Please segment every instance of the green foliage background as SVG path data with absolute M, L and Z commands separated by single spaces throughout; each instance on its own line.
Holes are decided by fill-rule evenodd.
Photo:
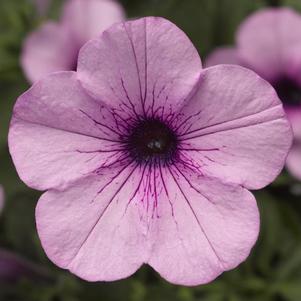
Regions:
M 18 178 L 9 156 L 7 145 L 7 133 L 12 107 L 17 96 L 29 87 L 19 66 L 19 59 L 23 38 L 44 20 L 39 17 L 29 0 L 0 0 L 0 183 L 4 184 L 7 200 L 5 209 L 0 219 L 0 247 L 10 250 L 29 260 L 42 270 L 44 276 L 34 280 L 23 278 L 16 283 L 0 283 L 0 300 L 37 301 L 87 301 L 91 300 L 116 301 L 198 301 L 301 301 L 301 185 L 284 172 L 273 185 L 262 191 L 256 192 L 262 220 L 260 239 L 247 261 L 234 270 L 225 273 L 211 284 L 190 288 L 171 285 L 164 281 L 150 267 L 144 267 L 129 279 L 112 283 L 87 283 L 60 269 L 51 264 L 44 254 L 35 230 L 34 209 L 40 194 L 25 187 Z M 241 21 L 252 12 L 266 6 L 287 5 L 301 11 L 301 0 L 149 0 L 121 0 L 129 17 L 153 15 L 166 17 L 174 22 L 188 34 L 198 49 L 202 58 L 218 45 L 233 44 L 235 30 Z M 46 18 L 57 18 L 62 0 L 54 0 Z

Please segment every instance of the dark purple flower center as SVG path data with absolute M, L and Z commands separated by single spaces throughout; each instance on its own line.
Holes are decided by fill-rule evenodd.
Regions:
M 279 79 L 273 84 L 273 85 L 279 97 L 282 101 L 283 103 L 287 105 L 292 106 L 300 105 L 301 103 L 301 85 L 300 85 L 295 81 L 287 77 L 283 77 Z
M 163 122 L 157 119 L 146 119 L 138 122 L 131 130 L 129 135 L 126 139 L 126 145 L 131 155 L 135 160 L 139 162 L 148 161 L 157 162 L 158 159 L 163 161 L 164 164 L 171 163 L 173 160 L 177 150 L 178 140 L 176 135 L 172 129 L 167 125 Z

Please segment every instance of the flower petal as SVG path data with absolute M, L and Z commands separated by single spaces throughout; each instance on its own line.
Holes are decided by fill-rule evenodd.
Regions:
M 296 177 L 296 178 L 301 180 L 301 106 L 299 107 L 294 107 L 286 106 L 285 109 L 288 116 L 289 120 L 291 123 L 294 135 L 294 143 L 292 148 L 288 156 L 287 161 L 287 167 L 291 174 Z
M 204 70 L 198 92 L 193 97 L 180 112 L 181 118 L 177 122 L 180 133 L 182 154 L 190 158 L 195 166 L 205 174 L 223 179 L 223 181 L 237 183 L 249 189 L 259 189 L 270 183 L 281 171 L 292 142 L 292 135 L 290 125 L 285 115 L 280 101 L 272 86 L 251 71 L 242 67 L 229 65 L 220 65 Z
M 164 278 L 173 283 L 183 285 L 197 285 L 210 282 L 224 271 L 235 267 L 246 259 L 257 238 L 259 230 L 259 215 L 255 199 L 251 193 L 239 186 L 223 184 L 217 180 L 197 175 L 184 165 L 179 165 L 162 171 L 167 193 L 162 192 L 158 206 L 158 217 L 152 231 L 152 241 L 154 245 L 152 249 L 152 254 L 148 262 Z
M 119 142 L 119 137 L 123 135 L 122 129 L 118 128 L 118 122 L 112 116 L 111 112 L 105 105 L 96 102 L 87 95 L 80 85 L 75 72 L 61 72 L 53 74 L 38 82 L 29 90 L 20 97 L 15 105 L 9 133 L 9 142 L 10 152 L 20 177 L 27 184 L 31 187 L 43 190 L 51 188 L 62 188 L 70 182 L 82 177 L 98 168 L 112 164 L 122 158 Z
M 241 59 L 267 80 L 272 81 L 280 75 L 287 73 L 295 72 L 295 67 L 291 61 L 293 53 L 298 49 L 299 54 L 301 49 L 301 16 L 289 8 L 266 9 L 254 14 L 250 17 L 241 25 L 237 35 L 237 39 L 238 49 Z
M 292 126 L 294 137 L 297 141 L 301 141 L 301 105 L 297 107 L 291 106 L 285 106 L 285 110 L 289 120 Z
M 214 51 L 210 53 L 205 62 L 205 67 L 209 67 L 220 64 L 227 64 L 242 65 L 242 63 L 240 59 L 236 48 L 232 47 L 221 47 L 214 50 Z
M 112 281 L 130 276 L 144 263 L 149 252 L 146 241 L 147 228 L 139 209 L 142 203 L 140 198 L 136 197 L 135 190 L 139 189 L 139 184 L 142 177 L 140 167 L 130 163 L 125 166 L 111 169 L 103 169 L 102 174 L 96 177 L 89 177 L 78 182 L 64 191 L 60 192 L 53 190 L 46 192 L 39 201 L 36 211 L 37 228 L 44 249 L 49 258 L 56 264 L 61 267 L 69 270 L 78 276 L 89 281 Z
M 97 37 L 106 29 L 114 23 L 123 21 L 125 18 L 125 14 L 123 9 L 119 3 L 115 1 L 107 0 L 68 0 L 64 7 L 64 12 L 62 18 L 62 22 L 71 29 L 73 35 L 77 42 L 82 45 L 91 39 Z
M 293 175 L 297 178 L 301 180 L 301 145 L 300 143 L 293 146 L 288 156 L 287 161 L 287 167 L 291 173 Z
M 46 75 L 54 71 L 73 70 L 76 66 L 77 57 L 79 48 L 75 42 L 71 37 L 69 29 L 64 26 L 51 22 L 47 22 L 39 29 L 28 36 L 24 43 L 21 58 L 21 64 L 26 76 L 30 82 L 34 82 Z
M 94 96 L 116 107 L 121 106 L 133 110 L 140 115 L 149 115 L 161 109 L 163 114 L 169 114 L 183 102 L 191 92 L 197 82 L 201 69 L 201 63 L 198 53 L 186 35 L 172 23 L 162 18 L 148 17 L 115 25 L 103 33 L 101 38 L 89 42 L 80 50 L 78 68 L 79 77 L 85 87 Z

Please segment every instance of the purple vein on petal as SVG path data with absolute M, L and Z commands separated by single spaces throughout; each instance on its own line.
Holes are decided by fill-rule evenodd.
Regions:
M 107 160 L 92 172 L 100 175 L 102 170 L 105 169 L 112 167 L 115 165 L 119 164 L 119 165 L 125 161 L 131 158 L 131 156 L 126 153 L 124 153 L 122 152 L 119 157 L 114 159 L 114 161 L 109 164 L 107 164 L 109 160 L 110 160 L 118 154 L 119 153 L 114 153 L 106 159 Z M 130 161 L 133 162 L 135 161 Z
M 102 123 L 94 119 L 94 118 L 84 111 L 80 109 L 80 113 L 81 112 L 87 117 L 95 123 L 95 124 L 105 128 L 109 130 L 117 135 L 118 135 L 118 137 L 122 136 L 122 133 L 117 131 L 113 129 L 109 126 Z M 105 132 L 102 133 L 106 134 Z M 103 129 L 102 130 L 103 132 Z
M 175 177 L 169 166 L 168 168 L 170 173 L 176 185 L 184 198 L 192 213 L 199 227 L 206 239 L 216 257 L 222 266 L 223 268 L 223 262 L 221 258 L 219 256 L 217 252 L 211 242 L 204 229 L 195 212 L 189 200 L 184 192 L 182 188 Z
M 16 119 L 30 124 L 39 126 L 64 132 L 78 135 L 86 137 L 93 138 L 99 140 L 111 142 L 116 143 L 120 143 L 120 140 L 115 140 L 97 136 L 89 134 L 85 134 L 77 131 L 60 128 L 53 126 L 46 125 L 38 122 L 30 121 L 17 117 L 15 117 Z
M 101 193 L 115 180 L 123 173 L 123 171 L 130 167 L 130 166 L 134 161 L 133 159 L 132 161 L 127 164 L 128 165 L 123 166 L 121 170 L 118 171 L 117 175 L 114 175 L 109 182 L 102 187 L 97 193 L 94 199 L 93 198 L 93 202 L 100 193 Z M 138 165 L 139 164 L 135 165 L 138 166 Z
M 156 172 L 156 168 L 152 165 L 154 164 L 150 164 L 149 168 L 148 179 L 148 192 L 147 190 L 148 198 L 148 204 L 147 213 L 149 209 L 149 203 L 152 203 L 152 218 L 154 218 L 154 215 L 157 208 L 156 206 L 155 189 L 155 184 L 153 181 L 152 173 L 155 177 Z M 158 211 L 157 213 L 157 218 L 158 216 Z
M 205 149 L 191 148 L 184 148 L 180 147 L 177 149 L 184 151 L 190 151 L 201 152 L 205 152 L 218 151 L 221 149 L 217 148 Z
M 171 211 L 172 217 L 177 227 L 178 230 L 178 223 L 175 218 L 174 208 L 173 204 L 170 199 L 168 193 L 168 191 L 167 191 L 165 182 L 163 178 L 161 167 L 160 168 L 160 174 L 162 182 L 164 182 L 164 187 L 166 188 L 164 188 L 168 202 L 171 209 Z
M 114 120 L 118 123 L 116 116 L 119 118 L 120 118 L 121 121 L 127 124 L 127 126 L 130 126 L 134 120 L 135 122 L 136 120 L 136 119 L 129 115 L 128 119 L 124 118 L 121 114 L 117 113 L 119 111 L 116 108 L 112 108 L 112 112 L 111 113 L 114 117 L 115 115 Z M 130 119 L 132 119 L 132 122 L 130 122 Z
M 128 102 L 130 106 L 129 106 L 123 101 L 109 82 L 107 80 L 107 85 L 108 85 L 115 96 L 119 101 L 121 105 L 124 105 L 129 111 L 134 113 L 135 117 L 136 120 L 140 120 L 140 117 L 136 110 L 134 103 L 131 99 L 128 92 L 123 78 L 120 69 L 118 69 L 119 73 L 119 77 L 121 85 L 121 86 L 125 94 L 125 97 Z M 110 49 L 114 49 L 118 48 L 118 45 L 111 39 L 110 35 L 105 35 L 104 38 L 106 38 L 108 43 L 111 45 Z M 119 63 L 119 56 L 114 53 L 116 52 L 112 52 L 115 58 L 115 61 Z M 123 26 L 125 27 L 125 25 L 123 22 Z
M 147 96 L 148 84 L 148 69 L 147 58 L 148 60 L 147 51 L 147 23 L 145 18 L 144 20 L 144 39 L 145 37 L 144 46 L 144 55 L 145 73 L 145 89 L 143 102 L 144 104 L 144 111 L 145 109 L 145 104 Z
M 139 115 L 136 111 L 135 105 L 134 104 L 130 98 L 127 90 L 125 86 L 125 85 L 124 81 L 122 77 L 120 77 L 121 82 L 122 86 L 123 89 L 126 95 L 126 97 L 128 101 L 129 102 L 132 109 L 135 115 L 137 120 L 140 120 L 140 116 Z
M 167 197 L 169 197 L 168 190 L 163 176 L 161 163 L 159 159 L 159 167 L 160 175 L 163 187 L 164 187 L 164 191 L 165 191 Z
M 156 86 L 158 81 L 158 77 L 155 81 L 154 86 L 153 84 L 152 95 L 152 102 L 150 106 L 148 108 L 146 114 L 148 115 L 149 110 L 151 111 L 151 115 L 154 119 L 154 113 L 155 97 L 156 99 L 155 94 Z
M 282 120 L 282 116 L 268 120 L 258 121 L 254 120 L 253 123 L 248 124 L 244 125 L 240 124 L 237 125 L 236 122 L 243 121 L 249 122 L 249 119 L 251 119 L 256 116 L 261 115 L 277 108 L 282 108 L 281 104 L 274 106 L 260 112 L 255 113 L 247 116 L 244 116 L 230 120 L 225 121 L 208 126 L 205 126 L 194 130 L 183 134 L 179 134 L 180 140 L 181 141 L 185 141 L 191 139 L 197 138 L 203 136 L 213 134 L 218 132 L 222 132 L 236 129 L 241 128 L 245 128 L 262 124 L 264 124 L 278 120 Z M 197 132 L 205 130 L 203 131 L 206 133 L 198 133 L 198 135 L 184 138 L 180 138 Z M 225 126 L 225 128 L 218 128 L 218 126 Z M 206 130 L 210 130 L 207 133 Z M 270 116 L 267 117 L 271 118 Z
M 184 159 L 184 161 L 179 155 L 178 162 L 179 163 L 181 163 L 184 167 L 185 168 L 189 169 L 190 171 L 195 173 L 196 171 L 199 174 L 203 175 L 202 171 L 200 170 L 201 166 L 195 164 L 193 159 L 188 157 L 182 152 L 181 155 Z
M 127 36 L 130 43 L 133 54 L 134 59 L 136 68 L 139 85 L 140 95 L 140 99 L 143 112 L 144 117 L 146 117 L 145 106 L 145 104 L 143 100 L 142 88 L 140 72 L 138 64 L 136 51 L 134 45 L 132 38 L 127 28 L 125 23 L 123 23 L 123 26 Z
M 121 132 L 120 127 L 122 127 L 124 132 L 126 133 L 128 132 L 128 128 L 132 125 L 130 123 L 119 114 L 117 113 L 115 109 L 114 110 L 113 108 L 111 113 L 115 123 L 116 127 Z M 120 120 L 117 119 L 119 118 Z M 120 121 L 121 119 L 121 123 Z M 124 125 L 125 124 L 127 125 Z
M 177 220 L 176 219 L 175 215 L 174 206 L 172 202 L 169 197 L 165 182 L 165 180 L 164 180 L 161 168 L 161 165 L 159 165 L 160 176 L 161 178 L 162 183 L 164 183 L 164 188 L 169 205 L 171 209 L 172 220 L 174 221 L 177 230 L 177 234 L 180 241 L 183 247 L 183 248 L 188 255 L 189 253 L 187 250 L 187 247 L 186 247 L 183 239 L 180 234 L 181 232 L 179 228 L 179 224 Z M 190 262 L 191 262 L 191 260 L 189 254 L 187 257 Z
M 121 191 L 123 187 L 124 187 L 128 180 L 134 172 L 138 166 L 138 164 L 136 164 L 134 168 L 131 171 L 126 178 L 121 184 L 118 188 L 117 190 L 110 199 L 108 203 L 105 207 L 104 209 L 99 216 L 84 240 L 79 247 L 79 248 L 71 261 L 68 265 L 69 267 L 78 255 L 80 251 L 87 241 L 93 232 L 99 222 L 116 197 Z M 123 172 L 120 172 L 115 179 L 117 179 L 117 177 Z M 129 167 L 129 165 L 125 167 Z M 103 191 L 103 189 L 100 190 Z M 96 195 L 95 199 L 97 197 Z M 99 191 L 98 194 L 100 193 Z
M 247 128 L 264 124 L 272 123 L 283 119 L 282 117 L 278 117 L 280 118 L 265 121 L 259 122 L 254 122 L 253 124 L 243 125 L 234 126 L 227 128 L 214 130 L 210 132 L 199 134 L 195 136 L 188 137 L 183 139 L 181 137 L 180 141 L 185 141 L 197 138 L 204 136 L 208 136 L 213 134 L 218 133 L 240 129 Z M 211 127 L 209 127 L 205 129 L 211 129 Z
M 100 149 L 88 151 L 75 150 L 76 152 L 81 153 L 89 154 L 94 153 L 112 153 L 112 152 L 116 153 L 125 151 L 125 149 L 124 149 L 120 148 L 122 149 L 118 149 L 104 150 Z
M 129 117 L 131 117 L 134 119 L 138 118 L 139 117 L 135 110 L 135 108 L 129 97 L 128 93 L 124 85 L 123 79 L 122 78 L 120 73 L 121 84 L 127 99 L 129 103 L 129 105 L 121 99 L 119 95 L 116 93 L 114 88 L 108 83 L 107 83 L 110 87 L 110 88 L 114 95 L 118 100 L 121 103 L 118 105 L 121 111 L 123 112 L 125 111 L 123 107 L 122 109 L 122 106 L 125 106 L 126 109 L 134 113 L 135 117 L 131 116 L 131 114 L 129 114 Z M 114 109 L 116 110 L 116 108 L 111 108 Z
M 143 190 L 144 192 L 144 196 L 143 203 L 144 205 L 144 199 L 146 202 L 146 211 L 148 214 L 149 202 L 149 197 L 148 193 L 149 189 L 149 178 L 148 176 L 150 172 L 150 164 L 146 167 L 148 167 L 148 171 L 147 173 L 145 186 Z
M 180 169 L 177 165 L 174 165 L 174 166 L 182 176 L 189 186 L 194 190 L 201 195 L 209 202 L 214 205 L 216 205 L 216 203 L 211 200 L 206 196 L 198 189 L 191 183 L 187 177 Z
M 175 127 L 175 131 L 178 131 L 183 125 L 188 123 L 191 119 L 197 116 L 201 113 L 202 113 L 203 110 L 202 109 L 196 113 L 185 118 L 179 125 Z M 187 134 L 186 133 L 186 132 L 182 134 L 183 135 Z M 192 124 L 192 122 L 190 125 L 191 128 Z
M 154 215 L 154 213 L 158 205 L 158 196 L 157 191 L 156 174 L 157 169 L 154 169 L 153 175 L 153 179 L 154 193 L 154 197 L 153 208 L 152 219 Z M 157 211 L 157 218 L 159 217 Z
M 128 208 L 132 201 L 136 196 L 139 191 L 144 178 L 145 171 L 147 167 L 147 164 L 145 164 L 143 168 L 142 174 L 136 189 L 135 189 L 133 194 L 131 198 L 130 198 L 128 202 L 125 210 L 124 215 L 126 214 Z
M 182 239 L 179 234 L 180 233 L 179 229 L 179 225 L 175 217 L 174 208 L 172 201 L 170 199 L 167 188 L 163 175 L 162 170 L 161 164 L 159 162 L 159 171 L 161 179 L 167 199 L 170 206 L 171 210 L 172 217 L 175 223 L 180 240 L 182 241 Z

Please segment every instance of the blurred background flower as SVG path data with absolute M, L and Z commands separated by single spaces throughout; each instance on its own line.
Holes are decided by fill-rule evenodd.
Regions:
M 0 281 L 3 283 L 10 283 L 12 284 L 20 281 L 23 279 L 28 279 L 38 281 L 46 281 L 47 277 L 46 272 L 45 274 L 40 265 L 36 265 L 13 253 L 4 249 L 0 249 Z
M 284 105 L 284 107 L 292 125 L 295 138 L 294 144 L 290 153 L 287 159 L 287 167 L 294 176 L 301 180 L 301 15 L 289 8 L 271 8 L 258 11 L 247 18 L 239 27 L 236 34 L 236 47 L 219 47 L 208 56 L 206 63 L 207 67 L 219 64 L 235 64 L 244 66 L 255 71 L 273 85 Z
M 0 89 L 1 93 L 0 110 L 0 182 L 5 188 L 6 202 L 0 218 L 0 247 L 37 266 L 45 272 L 48 280 L 39 282 L 32 277 L 23 277 L 12 283 L 0 281 L 0 300 L 52 301 L 111 300 L 138 301 L 200 301 L 301 301 L 301 185 L 299 180 L 284 171 L 276 182 L 264 190 L 256 193 L 261 215 L 261 233 L 255 249 L 247 261 L 233 271 L 224 274 L 211 284 L 190 288 L 168 284 L 149 268 L 145 267 L 129 279 L 112 283 L 87 283 L 57 268 L 45 257 L 36 233 L 34 214 L 35 207 L 39 194 L 25 187 L 18 178 L 8 153 L 7 142 L 7 132 L 13 104 L 18 96 L 30 86 L 24 75 L 20 62 L 24 40 L 34 31 L 38 30 L 48 20 L 61 25 L 65 1 L 53 0 L 41 16 L 32 0 L 0 0 Z M 202 58 L 209 54 L 218 47 L 226 45 L 235 45 L 235 33 L 244 20 L 258 10 L 273 6 L 288 6 L 300 14 L 301 8 L 300 0 L 156 0 L 121 0 L 120 3 L 129 18 L 153 15 L 165 17 L 171 20 L 186 32 L 196 46 Z
M 52 72 L 65 70 L 76 70 L 77 64 L 78 53 L 80 49 L 87 41 L 100 35 L 102 31 L 117 22 L 124 20 L 124 12 L 120 4 L 112 0 L 67 0 L 61 9 L 61 16 L 59 22 L 47 21 L 42 23 L 38 29 L 28 35 L 24 41 L 21 57 L 21 64 L 25 74 L 30 82 L 34 82 L 46 75 Z M 46 3 L 40 1 L 39 6 Z

